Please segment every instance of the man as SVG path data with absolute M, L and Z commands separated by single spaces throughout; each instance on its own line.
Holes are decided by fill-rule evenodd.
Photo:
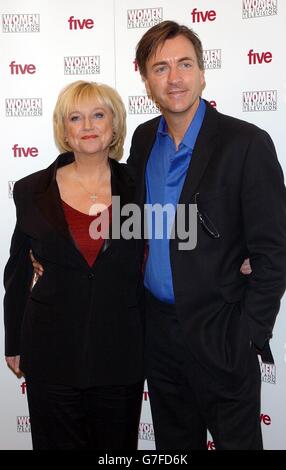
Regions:
M 281 167 L 278 162 L 272 140 L 266 132 L 251 124 L 222 114 L 213 109 L 201 96 L 205 83 L 202 45 L 197 35 L 191 30 L 172 21 L 165 21 L 145 32 L 137 47 L 136 59 L 148 93 L 160 108 L 162 115 L 141 125 L 135 130 L 128 162 L 136 178 L 137 202 L 143 208 L 143 204 L 184 204 L 186 215 L 190 204 L 197 204 L 198 225 L 197 230 L 197 243 L 194 249 L 180 249 L 180 238 L 176 232 L 173 238 L 166 233 L 163 239 L 149 239 L 145 275 L 146 297 L 146 370 L 157 449 L 206 449 L 207 427 L 211 433 L 217 449 L 262 449 L 260 422 L 260 394 L 261 382 L 258 352 L 266 362 L 271 360 L 269 341 L 286 283 L 286 195 Z M 247 277 L 240 273 L 240 264 L 246 257 L 250 258 L 252 273 Z

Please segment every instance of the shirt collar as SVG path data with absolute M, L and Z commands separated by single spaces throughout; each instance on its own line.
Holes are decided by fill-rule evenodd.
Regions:
M 199 131 L 203 121 L 205 113 L 206 107 L 205 101 L 200 98 L 200 102 L 195 114 L 182 140 L 180 144 L 185 146 L 191 150 L 193 150 L 196 140 Z M 167 124 L 165 118 L 161 116 L 159 124 L 157 131 L 157 135 L 165 136 L 169 136 L 167 128 Z

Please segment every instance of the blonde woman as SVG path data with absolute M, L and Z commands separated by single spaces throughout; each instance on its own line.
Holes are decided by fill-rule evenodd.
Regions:
M 134 187 L 125 165 L 118 163 L 122 155 L 126 130 L 124 105 L 116 91 L 108 86 L 91 82 L 75 81 L 62 90 L 56 103 L 53 120 L 56 144 L 62 153 L 48 168 L 23 178 L 15 184 L 14 196 L 17 212 L 17 221 L 12 240 L 10 257 L 5 270 L 5 303 L 6 361 L 16 374 L 23 373 L 26 377 L 33 445 L 33 449 L 136 449 L 143 384 L 142 350 L 143 338 L 141 314 L 139 306 L 142 291 L 140 262 L 135 240 L 113 239 L 109 230 L 112 217 L 112 195 L 120 196 L 121 204 L 132 202 Z M 29 257 L 30 249 L 45 270 L 31 290 L 32 266 Z M 107 224 L 101 236 L 92 236 L 90 226 L 104 213 Z

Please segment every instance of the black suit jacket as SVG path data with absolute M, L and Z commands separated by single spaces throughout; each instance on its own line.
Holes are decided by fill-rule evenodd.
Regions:
M 76 247 L 71 236 L 64 216 L 56 179 L 56 169 L 73 161 L 73 153 L 62 154 L 49 168 L 20 179 L 14 186 L 14 196 L 17 212 L 17 223 L 12 240 L 10 258 L 6 266 L 4 280 L 6 291 L 4 303 L 6 342 L 6 355 L 21 355 L 21 369 L 27 375 L 53 382 L 82 386 L 132 383 L 142 379 L 142 363 L 143 331 L 141 314 L 138 305 L 142 291 L 141 274 L 136 240 L 111 239 L 106 240 L 102 250 L 91 269 Z M 133 201 L 134 187 L 126 166 L 110 159 L 112 195 L 120 195 L 122 204 Z M 44 267 L 44 274 L 31 291 L 32 267 L 29 257 L 30 248 Z
M 252 342 L 266 354 L 267 348 L 286 283 L 286 194 L 282 173 L 271 138 L 266 132 L 251 124 L 219 113 L 207 103 L 206 114 L 193 153 L 179 201 L 180 205 L 197 202 L 199 212 L 207 216 L 220 234 L 220 238 L 213 238 L 198 221 L 197 244 L 194 250 L 182 251 L 178 249 L 178 236 L 170 241 L 170 254 L 176 310 L 190 357 L 194 356 L 217 377 L 232 377 L 236 371 L 240 377 L 247 359 L 246 352 Z M 139 126 L 134 133 L 128 163 L 136 181 L 136 201 L 142 207 L 145 200 L 145 169 L 154 142 L 159 121 L 159 116 Z M 240 267 L 245 257 L 250 257 L 253 272 L 248 277 L 240 274 Z

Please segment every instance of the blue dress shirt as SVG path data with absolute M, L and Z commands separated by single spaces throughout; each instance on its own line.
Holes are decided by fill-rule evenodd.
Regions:
M 175 302 L 171 267 L 170 260 L 169 240 L 174 221 L 176 209 L 190 162 L 197 137 L 203 121 L 206 107 L 205 102 L 201 99 L 197 110 L 177 150 L 174 142 L 168 133 L 166 121 L 162 115 L 160 120 L 155 141 L 146 168 L 146 209 L 147 230 L 149 241 L 149 248 L 144 279 L 145 286 L 155 297 L 164 302 L 171 303 Z M 164 206 L 162 211 L 151 210 L 157 204 Z

